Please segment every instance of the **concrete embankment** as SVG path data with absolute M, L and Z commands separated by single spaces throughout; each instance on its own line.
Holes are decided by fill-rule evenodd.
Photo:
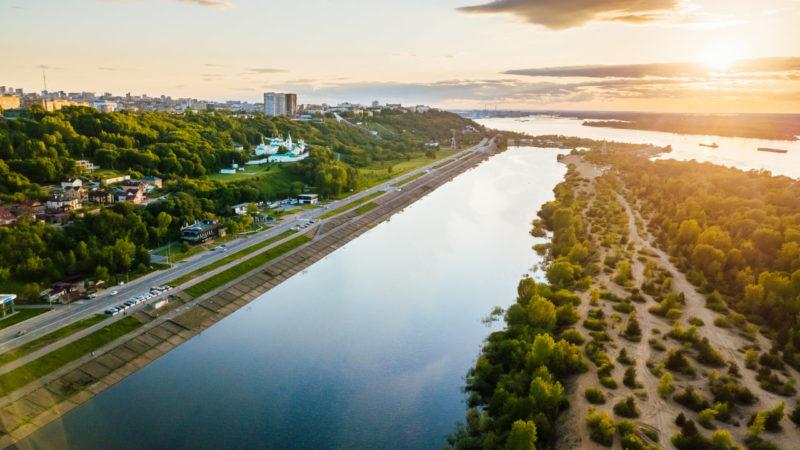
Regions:
M 456 176 L 488 158 L 487 154 L 477 152 L 468 157 L 462 158 L 404 185 L 401 190 L 395 190 L 372 200 L 377 206 L 361 214 L 353 210 L 323 222 L 321 226 L 306 232 L 312 241 L 269 262 L 262 266 L 219 288 L 195 298 L 182 291 L 173 295 L 168 308 L 154 311 L 140 311 L 132 316 L 144 324 L 136 331 L 108 344 L 91 355 L 87 355 L 11 393 L 0 399 L 0 447 L 7 447 L 22 439 L 175 348 L 284 281 L 387 219 Z

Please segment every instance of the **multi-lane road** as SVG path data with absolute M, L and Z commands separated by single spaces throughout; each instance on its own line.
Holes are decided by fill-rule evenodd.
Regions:
M 281 219 L 271 228 L 260 233 L 252 234 L 227 242 L 225 247 L 226 251 L 206 251 L 188 258 L 183 262 L 174 264 L 171 268 L 146 275 L 123 285 L 110 287 L 97 293 L 97 298 L 90 300 L 84 300 L 68 305 L 57 305 L 53 310 L 7 328 L 0 331 L 0 352 L 4 352 L 79 320 L 104 311 L 109 308 L 120 304 L 132 297 L 144 294 L 149 291 L 151 286 L 159 286 L 167 284 L 172 280 L 192 272 L 238 251 L 256 244 L 314 220 L 323 224 L 327 219 L 320 220 L 316 218 L 331 210 L 378 191 L 390 192 L 396 189 L 392 185 L 407 178 L 421 173 L 434 171 L 433 167 L 446 161 L 459 158 L 467 151 L 482 151 L 493 146 L 494 140 L 484 139 L 477 145 L 467 150 L 456 152 L 452 155 L 410 172 L 404 175 L 359 192 L 346 198 L 328 203 L 326 208 L 318 208 L 299 212 Z M 209 272 L 203 276 L 210 276 L 240 262 L 235 261 Z M 23 336 L 16 336 L 22 330 L 27 331 Z M 117 291 L 117 295 L 111 295 L 111 291 Z M 141 308 L 145 304 L 140 304 L 134 308 Z M 258 252 L 245 256 L 249 258 Z

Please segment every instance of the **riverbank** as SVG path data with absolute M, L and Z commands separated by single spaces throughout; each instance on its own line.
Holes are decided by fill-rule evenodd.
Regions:
M 139 312 L 132 317 L 145 322 L 136 335 L 120 339 L 97 351 L 95 358 L 87 357 L 65 367 L 55 373 L 0 400 L 0 419 L 3 423 L 0 430 L 6 433 L 0 440 L 4 446 L 10 445 L 128 376 L 253 300 L 267 291 L 391 216 L 459 174 L 486 159 L 489 155 L 482 153 L 472 154 L 405 185 L 401 189 L 372 200 L 377 206 L 361 214 L 354 210 L 326 221 L 322 227 L 310 230 L 307 234 L 313 241 L 211 292 L 193 298 L 182 292 L 175 297 L 176 308 L 165 314 Z

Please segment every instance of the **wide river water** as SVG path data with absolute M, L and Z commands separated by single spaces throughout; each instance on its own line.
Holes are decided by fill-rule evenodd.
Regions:
M 800 179 L 800 141 L 783 141 L 712 136 L 684 135 L 674 133 L 582 126 L 583 120 L 571 118 L 538 115 L 529 117 L 513 118 L 493 118 L 476 121 L 489 128 L 527 133 L 531 135 L 546 135 L 550 134 L 588 138 L 592 139 L 657 145 L 661 146 L 672 145 L 673 152 L 663 157 L 674 159 L 705 161 L 747 170 L 754 169 L 766 169 L 777 175 L 784 175 Z M 788 154 L 781 154 L 756 151 L 760 147 L 775 148 L 788 150 Z M 700 143 L 709 144 L 716 143 L 719 147 L 715 149 L 699 146 Z
M 552 189 L 566 171 L 556 160 L 556 149 L 513 148 L 468 171 L 391 218 L 162 357 L 21 442 L 20 448 L 132 449 L 147 448 L 194 449 L 241 448 L 356 448 L 373 449 L 440 448 L 465 415 L 464 376 L 474 363 L 484 338 L 492 331 L 480 322 L 495 305 L 508 306 L 515 299 L 517 280 L 539 262 L 528 230 L 541 204 L 553 198 Z

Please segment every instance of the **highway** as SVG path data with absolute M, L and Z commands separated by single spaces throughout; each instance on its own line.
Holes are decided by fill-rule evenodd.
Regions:
M 270 229 L 233 240 L 226 243 L 225 251 L 206 251 L 188 258 L 183 262 L 174 264 L 172 268 L 151 273 L 123 285 L 109 287 L 97 293 L 97 298 L 92 300 L 83 300 L 67 305 L 55 305 L 53 310 L 7 328 L 0 331 L 0 353 L 8 351 L 18 346 L 72 323 L 95 314 L 102 314 L 106 309 L 120 304 L 135 296 L 141 295 L 149 291 L 150 287 L 164 285 L 177 278 L 192 272 L 238 251 L 262 242 L 293 228 L 298 227 L 312 220 L 323 224 L 329 219 L 317 220 L 318 216 L 378 191 L 389 192 L 397 190 L 391 185 L 420 173 L 436 171 L 432 167 L 449 160 L 460 158 L 467 151 L 482 151 L 493 146 L 494 141 L 484 138 L 477 146 L 461 151 L 403 175 L 352 195 L 346 198 L 328 203 L 325 208 L 317 208 L 303 211 L 282 218 Z M 188 282 L 183 287 L 187 286 L 239 263 L 240 259 L 211 271 Z M 251 257 L 268 248 L 264 248 L 248 255 L 242 259 Z M 128 311 L 132 312 L 147 305 L 143 303 Z M 296 236 L 291 236 L 272 244 L 277 245 Z M 22 330 L 28 331 L 22 336 L 17 337 L 17 333 Z M 119 320 L 124 315 L 117 315 L 112 320 Z M 109 295 L 114 290 L 118 291 L 117 295 Z M 177 292 L 173 290 L 167 293 Z

